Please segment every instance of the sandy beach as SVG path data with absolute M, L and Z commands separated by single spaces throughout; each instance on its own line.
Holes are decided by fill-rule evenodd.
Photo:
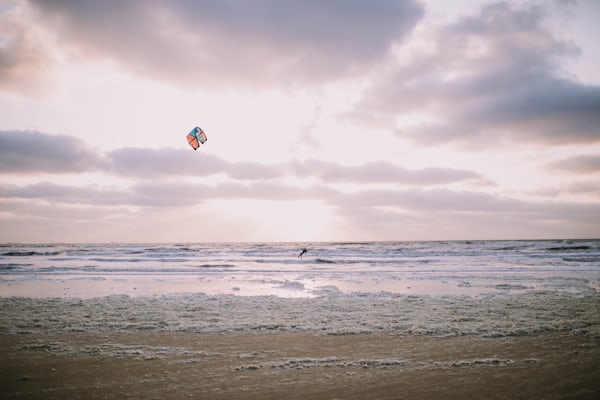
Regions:
M 125 398 L 162 399 L 202 398 L 213 399 L 436 399 L 494 398 L 515 399 L 595 399 L 600 395 L 600 339 L 554 333 L 498 338 L 463 337 L 444 338 L 371 334 L 342 336 L 293 333 L 238 334 L 205 334 L 160 332 L 134 333 L 72 333 L 56 335 L 0 335 L 0 377 L 2 398 L 63 399 Z

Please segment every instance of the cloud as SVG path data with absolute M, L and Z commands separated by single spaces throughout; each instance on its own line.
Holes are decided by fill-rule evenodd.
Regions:
M 200 177 L 221 174 L 237 180 L 254 181 L 269 180 L 293 176 L 301 178 L 317 178 L 324 182 L 331 183 L 340 182 L 364 184 L 369 183 L 391 183 L 422 186 L 437 185 L 461 182 L 472 182 L 482 184 L 491 184 L 486 179 L 472 171 L 434 167 L 410 170 L 385 161 L 372 162 L 356 166 L 348 166 L 312 159 L 302 161 L 294 160 L 285 163 L 271 164 L 246 161 L 231 162 L 214 155 L 205 153 L 199 154 L 188 149 L 178 149 L 122 148 L 102 154 L 95 152 L 82 141 L 74 137 L 62 135 L 52 135 L 31 131 L 0 131 L 0 170 L 5 173 L 74 173 L 98 171 L 129 178 L 158 179 L 186 176 L 195 176 Z
M 572 236 L 596 237 L 600 232 L 600 206 L 595 203 L 529 201 L 485 193 L 444 189 L 427 190 L 416 188 L 405 190 L 371 190 L 342 195 L 339 199 L 337 211 L 350 225 L 359 228 L 352 235 L 371 239 L 386 240 L 399 237 L 408 240 L 454 239 L 459 238 L 486 239 L 494 239 L 522 237 L 535 238 L 568 237 Z
M 370 88 L 355 109 L 355 118 L 379 123 L 396 130 L 400 135 L 421 143 L 468 143 L 473 146 L 492 146 L 505 141 L 548 144 L 600 142 L 600 87 L 582 84 L 562 71 L 560 62 L 579 53 L 574 44 L 554 36 L 544 24 L 545 11 L 539 7 L 513 8 L 503 2 L 484 7 L 479 15 L 462 18 L 451 24 L 438 28 L 432 36 L 433 49 L 412 48 L 410 57 L 397 63 Z M 426 116 L 411 126 L 397 124 L 397 118 L 415 115 Z
M 218 174 L 227 174 L 230 178 L 245 180 L 256 180 L 276 178 L 281 176 L 280 165 L 273 165 L 244 161 L 234 163 L 217 156 L 205 153 L 199 154 L 188 149 L 173 149 L 165 148 L 157 149 L 135 148 L 123 148 L 109 152 L 106 156 L 110 163 L 110 167 L 105 171 L 121 176 L 136 178 L 162 178 L 176 176 L 196 176 L 200 177 Z
M 380 183 L 391 183 L 411 185 L 430 185 L 445 184 L 466 181 L 475 181 L 486 182 L 481 176 L 471 171 L 434 167 L 415 170 L 410 170 L 385 161 L 370 162 L 359 166 L 343 166 L 338 164 L 316 160 L 308 160 L 303 162 L 292 162 L 289 168 L 299 176 L 307 177 L 312 176 L 320 178 L 326 182 Z
M 555 170 L 559 170 L 568 172 L 585 173 L 595 173 L 600 172 L 600 156 L 593 154 L 583 154 L 562 159 L 546 164 L 546 167 Z
M 131 205 L 135 203 L 133 196 L 128 190 L 102 187 L 93 185 L 84 187 L 68 185 L 64 185 L 47 182 L 19 186 L 17 185 L 8 185 L 0 186 L 0 196 L 7 199 L 40 200 L 47 203 L 56 204 L 71 204 L 100 206 Z
M 55 30 L 65 44 L 79 51 L 87 57 L 100 57 L 113 60 L 133 71 L 153 77 L 211 86 L 218 82 L 254 84 L 260 82 L 315 82 L 355 73 L 379 61 L 389 50 L 392 44 L 403 39 L 411 31 L 423 14 L 422 6 L 416 0 L 380 0 L 376 7 L 361 0 L 259 0 L 250 2 L 231 0 L 211 0 L 196 2 L 181 0 L 165 2 L 156 0 L 123 2 L 116 0 L 51 1 L 31 0 L 29 2 L 40 14 L 38 21 Z
M 0 173 L 6 174 L 11 173 L 23 174 L 28 173 L 75 173 L 96 170 L 103 165 L 102 157 L 98 155 L 82 141 L 72 136 L 60 135 L 51 135 L 35 131 L 6 131 L 0 131 Z
M 492 184 L 480 175 L 471 171 L 448 168 L 433 167 L 413 170 L 403 168 L 386 161 L 378 161 L 355 166 L 348 166 L 312 159 L 300 161 L 295 159 L 284 163 L 270 164 L 247 161 L 230 162 L 212 154 L 197 154 L 186 150 L 162 149 L 124 148 L 107 153 L 106 159 L 111 161 L 112 166 L 109 172 L 122 176 L 151 178 L 178 175 L 203 176 L 218 174 L 224 174 L 233 179 L 249 181 L 271 180 L 291 176 L 302 178 L 315 178 L 328 183 L 342 182 L 351 183 L 390 183 L 425 186 L 464 182 L 474 182 L 487 185 Z
M 145 214 L 159 212 L 167 218 L 156 222 L 164 224 L 175 209 L 179 215 L 193 214 L 197 205 L 214 202 L 227 204 L 226 200 L 245 200 L 292 203 L 304 200 L 314 200 L 329 207 L 345 227 L 345 235 L 349 228 L 356 237 L 368 239 L 413 238 L 448 238 L 452 237 L 489 238 L 514 237 L 517 233 L 531 237 L 546 237 L 550 234 L 560 235 L 597 236 L 600 223 L 600 208 L 599 204 L 558 201 L 528 201 L 481 192 L 414 188 L 402 190 L 367 189 L 349 192 L 333 189 L 325 185 L 316 185 L 301 187 L 278 183 L 227 183 L 215 185 L 195 184 L 161 181 L 156 182 L 144 181 L 125 189 L 104 188 L 95 186 L 77 187 L 47 183 L 21 186 L 0 185 L 0 203 L 3 207 L 0 224 L 9 225 L 19 220 L 31 223 L 30 217 L 46 218 L 43 224 L 49 224 L 48 219 L 57 218 L 57 224 L 102 220 L 116 221 L 125 218 L 136 224 L 143 223 Z M 253 209 L 239 209 L 235 212 L 241 219 L 253 216 Z M 211 220 L 204 222 L 210 226 L 217 224 L 224 216 L 212 215 Z M 235 234 L 228 234 L 229 240 L 236 240 Z
M 596 198 L 600 198 L 600 184 L 597 180 L 576 180 L 568 183 L 556 185 L 552 187 L 538 189 L 531 192 L 531 194 L 547 197 L 553 197 L 560 196 L 564 194 L 575 195 L 589 195 L 596 196 Z
M 459 212 L 495 212 L 500 210 L 523 211 L 523 201 L 480 192 L 466 191 L 459 191 L 447 189 L 427 189 L 411 188 L 403 190 L 382 189 L 378 190 L 367 190 L 344 196 L 342 202 L 349 206 L 390 207 L 405 210 L 433 211 L 438 212 L 448 211 Z
M 52 68 L 58 61 L 52 50 L 53 44 L 36 23 L 34 15 L 18 3 L 8 3 L 0 8 L 0 88 L 8 91 L 21 92 L 29 94 L 37 94 L 48 86 L 49 80 L 45 78 L 51 73 Z
M 0 198 L 0 208 L 5 211 L 3 217 L 0 217 L 0 225 L 9 221 L 28 221 L 21 226 L 14 226 L 18 230 L 33 233 L 37 233 L 39 227 L 43 224 L 47 224 L 51 226 L 54 231 L 50 230 L 45 236 L 46 241 L 50 238 L 55 238 L 57 234 L 56 230 L 62 227 L 66 230 L 69 230 L 70 225 L 74 223 L 88 224 L 86 229 L 90 232 L 89 223 L 96 223 L 100 220 L 106 218 L 118 218 L 131 214 L 130 208 L 118 206 L 91 205 L 68 203 L 55 203 L 31 199 L 26 200 L 15 198 Z M 14 233 L 9 230 L 3 233 Z M 25 235 L 23 241 L 28 241 Z
M 247 184 L 228 182 L 214 185 L 171 181 L 140 181 L 127 188 L 117 188 L 94 185 L 83 186 L 64 185 L 47 182 L 24 185 L 0 185 L 0 198 L 42 201 L 47 203 L 98 206 L 176 207 L 192 206 L 214 199 L 245 199 L 293 201 L 291 200 L 335 197 L 339 193 L 322 185 L 301 187 L 280 183 L 260 182 Z
M 0 185 L 0 198 L 6 200 L 41 200 L 47 203 L 99 206 L 177 207 L 197 205 L 209 200 L 242 199 L 280 201 L 315 200 L 323 201 L 342 210 L 370 209 L 385 208 L 399 212 L 454 213 L 501 215 L 508 213 L 535 218 L 541 217 L 556 219 L 577 217 L 589 221 L 600 220 L 599 205 L 584 203 L 526 201 L 487 193 L 446 189 L 427 189 L 413 188 L 401 190 L 387 189 L 366 189 L 348 192 L 334 189 L 325 185 L 314 185 L 302 187 L 283 183 L 261 182 L 248 184 L 231 182 L 214 185 L 162 181 L 156 182 L 145 181 L 135 184 L 128 189 L 110 188 L 93 185 L 82 187 L 49 183 L 41 183 L 21 186 L 13 185 Z
M 205 176 L 215 174 L 221 172 L 229 167 L 229 162 L 211 154 L 203 154 L 199 155 L 189 149 L 159 149 L 137 148 L 122 148 L 107 153 L 106 157 L 110 162 L 106 172 L 111 172 L 119 176 L 132 177 L 144 177 L 152 179 L 159 177 L 178 175 L 184 175 Z

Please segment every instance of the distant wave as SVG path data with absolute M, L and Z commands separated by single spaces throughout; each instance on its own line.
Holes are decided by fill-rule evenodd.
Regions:
M 234 268 L 237 266 L 233 264 L 201 264 L 203 265 L 198 265 L 197 268 Z
M 598 257 L 565 257 L 561 258 L 565 261 L 570 262 L 580 262 L 585 263 L 600 262 L 600 258 Z
M 546 249 L 549 251 L 565 251 L 584 250 L 589 250 L 593 248 L 590 246 L 585 245 L 581 245 L 579 246 L 564 246 L 550 247 Z
M 5 252 L 1 254 L 2 256 L 15 257 L 41 256 L 53 256 L 62 254 L 62 252 L 46 252 L 24 251 L 8 251 L 10 252 Z
M 318 258 L 317 257 L 315 261 L 318 263 L 325 263 L 332 264 L 336 263 L 335 261 L 326 259 Z
M 18 264 L 10 263 L 8 264 L 0 264 L 0 271 L 6 271 L 18 269 L 19 267 L 29 265 L 27 264 Z
M 500 284 L 493 286 L 497 289 L 502 290 L 523 290 L 534 289 L 532 288 L 534 287 L 517 284 Z

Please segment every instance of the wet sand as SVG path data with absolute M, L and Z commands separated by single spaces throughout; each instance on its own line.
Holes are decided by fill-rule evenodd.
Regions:
M 184 399 L 454 399 L 481 398 L 520 399 L 600 399 L 600 338 L 556 333 L 490 338 L 467 336 L 449 338 L 369 334 L 341 336 L 300 333 L 268 333 L 214 334 L 154 332 L 85 332 L 45 335 L 40 333 L 0 335 L 0 395 L 2 399 L 95 399 L 99 398 Z

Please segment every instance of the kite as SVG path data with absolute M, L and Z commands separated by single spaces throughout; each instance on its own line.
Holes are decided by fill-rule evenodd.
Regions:
M 200 144 L 204 144 L 207 140 L 207 136 L 206 135 L 202 129 L 198 127 L 194 127 L 188 134 L 187 137 L 188 144 L 189 143 L 194 150 L 195 152 L 200 146 Z

